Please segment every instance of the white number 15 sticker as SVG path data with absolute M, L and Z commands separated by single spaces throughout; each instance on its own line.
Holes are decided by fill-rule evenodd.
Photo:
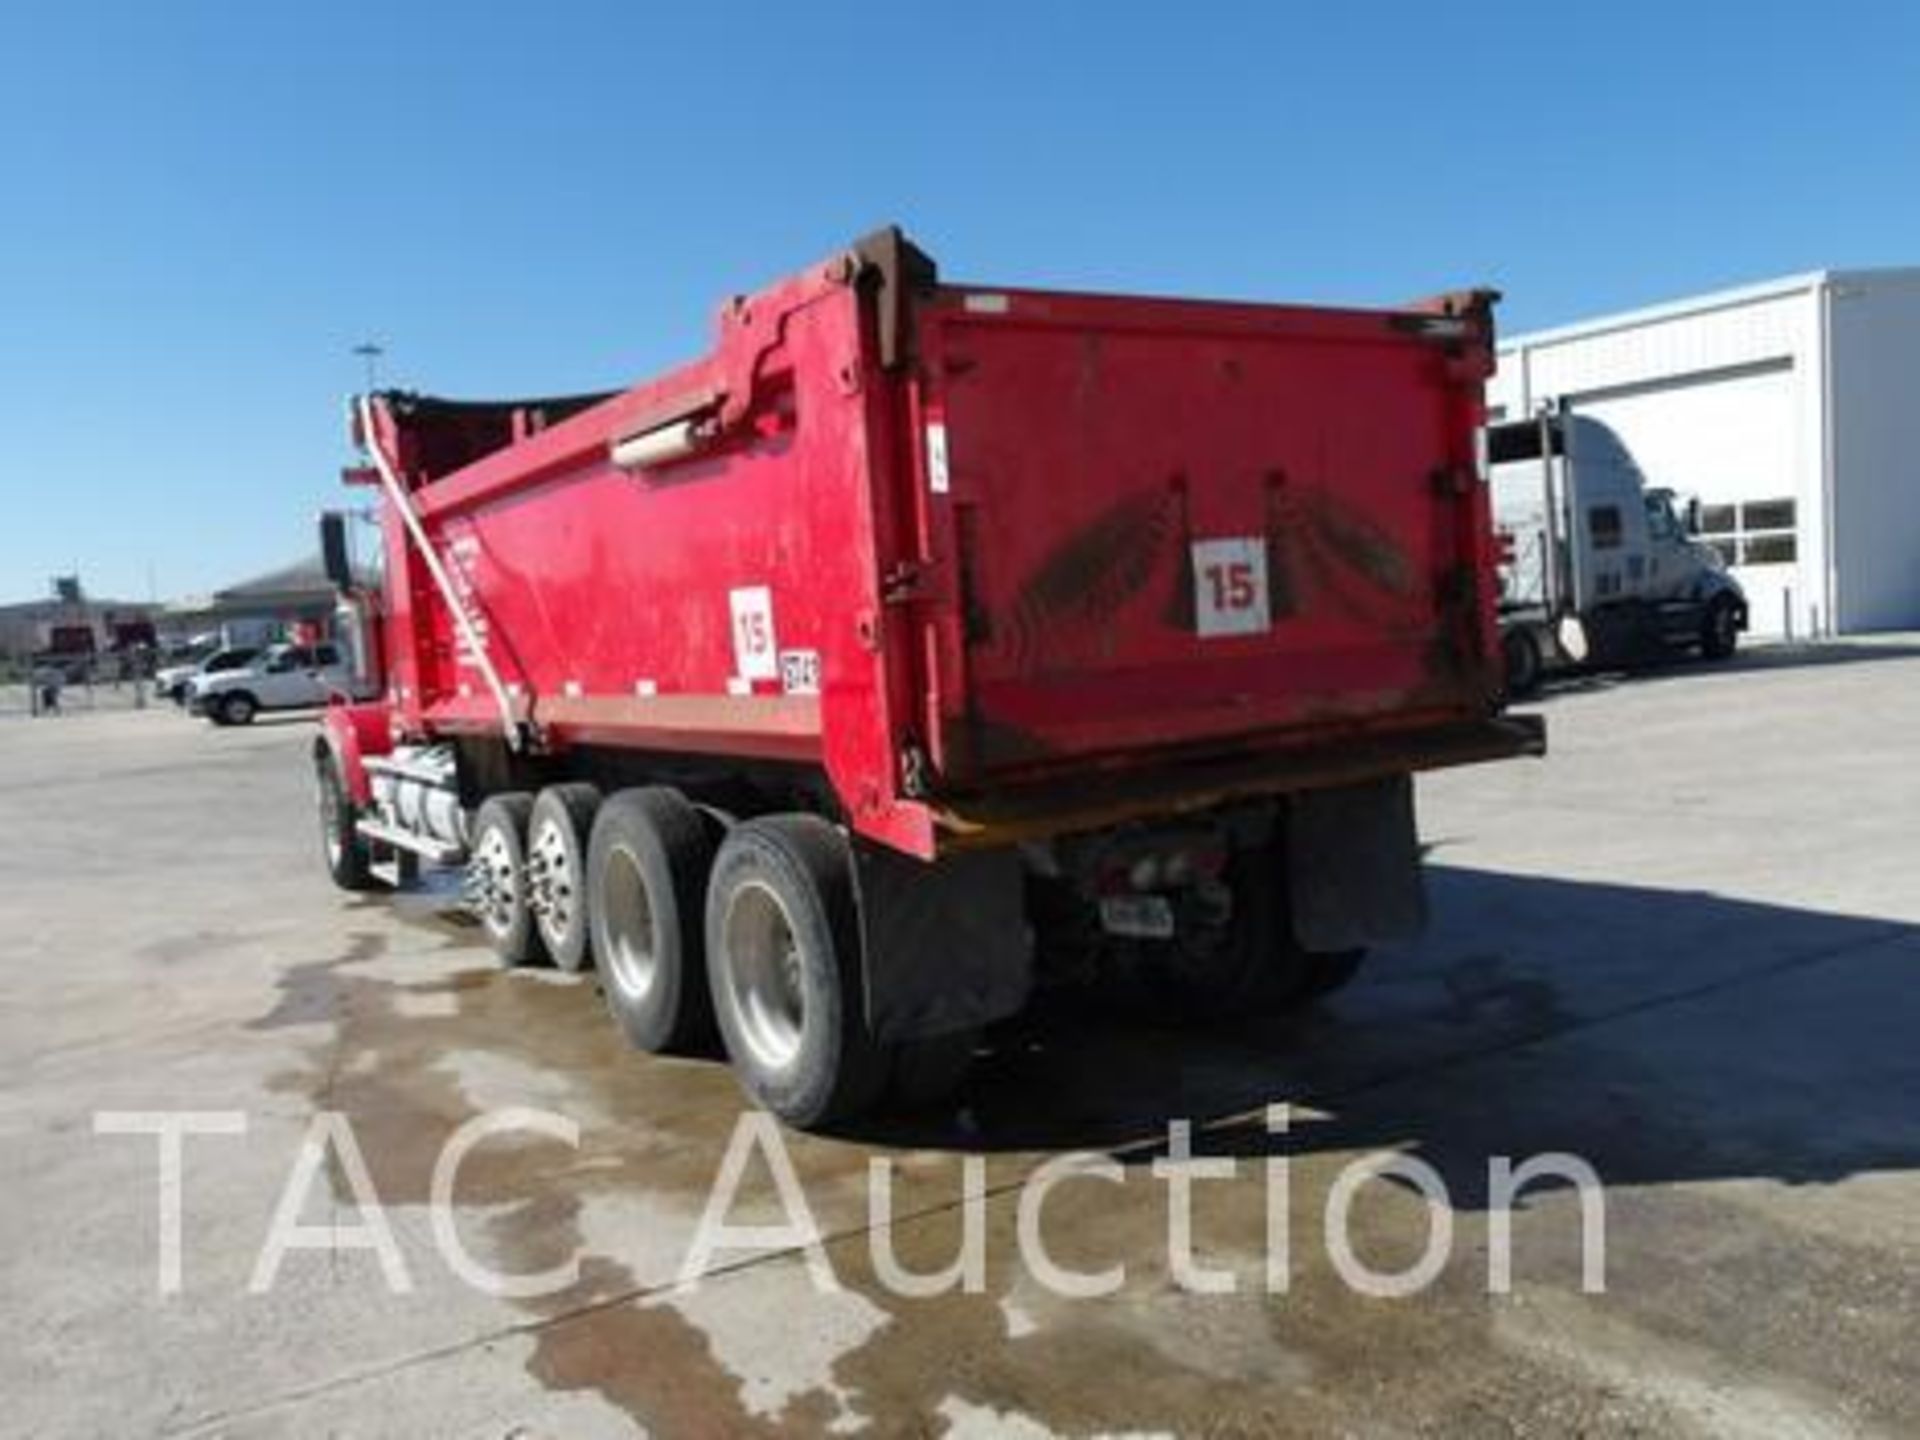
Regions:
M 729 594 L 736 676 L 746 680 L 778 678 L 777 643 L 774 628 L 773 605 L 768 586 L 734 588 Z
M 1260 634 L 1271 627 L 1265 538 L 1261 537 L 1238 537 L 1194 541 L 1192 546 L 1197 632 L 1202 637 Z

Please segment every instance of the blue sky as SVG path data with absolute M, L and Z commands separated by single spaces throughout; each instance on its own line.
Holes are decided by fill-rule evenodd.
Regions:
M 1920 264 L 1920 6 L 1287 4 L 676 5 L 6 3 L 0 28 L 0 599 L 27 598 L 75 563 L 94 594 L 170 595 L 218 586 L 309 551 L 312 513 L 338 496 L 343 396 L 360 382 L 351 345 L 371 335 L 389 347 L 388 381 L 476 397 L 616 386 L 701 349 L 718 299 L 790 270 L 888 218 L 903 221 L 956 279 L 1293 300 L 1380 304 L 1470 282 L 1498 285 L 1509 330 L 1819 265 Z

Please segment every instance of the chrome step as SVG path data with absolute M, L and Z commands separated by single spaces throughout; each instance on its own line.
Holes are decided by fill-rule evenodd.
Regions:
M 355 829 L 360 836 L 372 841 L 412 852 L 435 863 L 449 865 L 463 863 L 466 858 L 466 849 L 412 831 L 388 826 L 374 819 L 362 817 L 355 821 Z

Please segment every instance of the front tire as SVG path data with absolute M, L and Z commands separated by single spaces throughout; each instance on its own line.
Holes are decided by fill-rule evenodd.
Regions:
M 532 796 L 514 791 L 490 797 L 477 810 L 473 827 L 468 872 L 470 903 L 496 955 L 507 966 L 529 965 L 544 959 L 544 947 L 530 906 L 526 854 L 526 836 L 533 806 Z
M 340 889 L 350 892 L 364 892 L 377 888 L 370 867 L 370 849 L 355 829 L 356 810 L 348 793 L 337 762 L 330 752 L 323 752 L 315 759 L 317 800 L 324 859 L 331 879 Z
M 591 831 L 587 863 L 589 910 L 594 958 L 607 1006 L 629 1043 L 650 1054 L 698 1049 L 712 1035 L 713 1019 L 706 971 L 703 906 L 715 845 L 712 823 L 677 791 L 662 786 L 620 791 L 601 804 Z
M 1716 660 L 1729 658 L 1734 654 L 1738 644 L 1739 624 L 1738 605 L 1730 596 L 1722 595 L 1711 602 L 1702 621 L 1700 639 L 1700 651 L 1703 658 Z
M 245 692 L 235 692 L 222 697 L 217 708 L 220 723 L 237 726 L 251 724 L 259 708 L 255 697 Z
M 873 1104 L 887 1080 L 889 1058 L 867 1029 L 860 979 L 860 939 L 850 851 L 843 833 L 819 817 L 795 814 L 761 817 L 735 826 L 719 849 L 709 887 L 706 908 L 707 951 L 714 1009 L 735 1073 L 750 1097 L 791 1125 L 806 1129 L 853 1117 Z

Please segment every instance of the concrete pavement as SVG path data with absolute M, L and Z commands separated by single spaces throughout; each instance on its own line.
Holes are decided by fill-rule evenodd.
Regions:
M 0 1139 L 7 1146 L 0 1251 L 0 1430 L 17 1434 L 556 1435 L 815 1433 L 1900 1434 L 1920 1407 L 1920 836 L 1920 651 L 1892 644 L 1764 654 L 1728 670 L 1687 666 L 1630 683 L 1576 681 L 1547 697 L 1552 757 L 1429 777 L 1420 789 L 1437 924 L 1421 944 L 1375 957 L 1361 982 L 1315 1014 L 1202 1034 L 1056 1002 L 997 1036 L 956 1107 L 847 1136 L 783 1141 L 838 1289 L 820 1294 L 804 1255 L 776 1246 L 716 1256 L 699 1284 L 676 1284 L 743 1105 L 718 1063 L 642 1059 L 622 1049 L 590 982 L 499 970 L 438 894 L 359 900 L 330 890 L 319 866 L 300 721 L 221 732 L 162 711 L 0 724 Z M 395 1294 L 374 1251 L 290 1252 L 264 1294 L 248 1289 L 302 1142 L 320 1113 L 342 1114 L 393 1231 L 408 1292 Z M 479 1293 L 451 1270 L 427 1212 L 436 1156 L 462 1122 L 502 1106 L 540 1107 L 577 1123 L 580 1143 L 510 1134 L 477 1147 L 459 1173 L 457 1236 L 475 1259 L 523 1274 L 579 1258 L 577 1283 L 522 1301 Z M 1497 1220 L 1489 1164 L 1557 1151 L 1581 1156 L 1605 1182 L 1605 1293 L 1583 1291 L 1579 1195 L 1562 1184 L 1529 1189 L 1511 1215 L 1512 1293 L 1486 1293 Z M 1326 1204 L 1356 1160 L 1417 1155 L 1445 1185 L 1444 1222 L 1409 1184 L 1378 1179 L 1352 1190 L 1347 1246 L 1377 1272 L 1406 1269 L 1444 1223 L 1453 1245 L 1433 1284 L 1402 1300 L 1364 1296 L 1342 1276 Z M 156 1144 L 147 1136 L 94 1133 L 98 1112 L 237 1112 L 245 1132 L 187 1140 L 179 1293 L 157 1294 Z M 1051 1157 L 1087 1149 L 1118 1158 L 1118 1177 L 1069 1179 L 1046 1200 L 1042 1233 L 1052 1258 L 1083 1273 L 1124 1265 L 1116 1294 L 1078 1301 L 1049 1292 L 1020 1246 L 1022 1183 Z M 962 1168 L 977 1156 L 985 1190 L 980 1292 L 905 1300 L 876 1273 L 876 1234 L 910 1271 L 939 1270 L 963 1236 Z M 1193 1186 L 1195 1258 L 1234 1293 L 1193 1294 L 1170 1275 L 1166 1123 L 1195 1123 Z M 354 1183 L 334 1157 L 298 1217 L 352 1231 Z M 775 1186 L 753 1165 L 736 1219 L 778 1221 Z M 891 1165 L 893 1205 L 875 1226 L 870 1161 Z M 1270 1224 L 1276 1184 L 1291 1198 L 1285 1247 Z

